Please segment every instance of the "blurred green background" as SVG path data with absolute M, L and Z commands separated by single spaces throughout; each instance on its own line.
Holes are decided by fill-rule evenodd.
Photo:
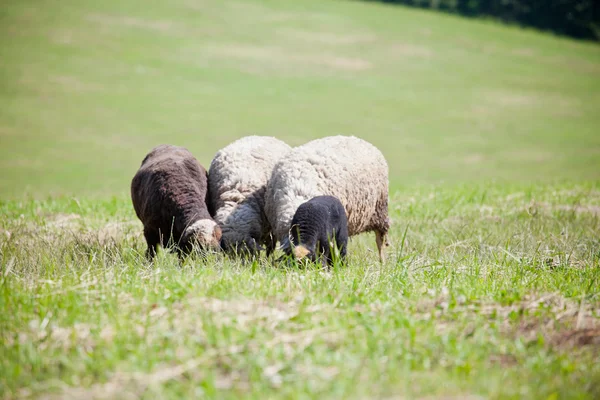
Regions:
M 129 182 L 147 151 L 160 142 L 187 146 L 207 168 L 215 152 L 233 140 L 249 134 L 274 135 L 295 146 L 317 137 L 339 134 L 356 135 L 375 143 L 388 159 L 392 186 L 495 181 L 526 182 L 599 179 L 600 175 L 600 48 L 596 43 L 581 42 L 524 29 L 415 9 L 368 2 L 340 1 L 212 1 L 66 0 L 59 2 L 22 0 L 3 1 L 0 17 L 0 198 L 69 194 L 99 196 L 128 193 Z

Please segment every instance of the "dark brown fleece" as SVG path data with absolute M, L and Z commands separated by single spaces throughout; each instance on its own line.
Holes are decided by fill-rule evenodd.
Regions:
M 131 183 L 131 194 L 134 208 L 137 215 L 144 225 L 144 233 L 148 246 L 148 257 L 152 257 L 159 243 L 165 247 L 170 244 L 177 244 L 183 251 L 189 251 L 191 244 L 189 234 L 184 235 L 185 229 L 200 219 L 212 219 L 205 203 L 207 191 L 207 172 L 186 148 L 169 145 L 160 145 L 151 150 L 145 158 Z

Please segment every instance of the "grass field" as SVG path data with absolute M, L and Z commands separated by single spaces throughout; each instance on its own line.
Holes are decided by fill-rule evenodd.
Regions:
M 65 0 L 61 2 L 7 0 L 0 9 L 0 393 L 2 398 L 331 398 L 590 398 L 600 396 L 600 46 L 534 32 L 405 8 L 353 1 L 115 1 Z M 128 196 L 130 180 L 148 149 L 161 142 L 187 146 L 207 167 L 217 149 L 249 133 L 274 135 L 294 145 L 332 134 L 356 134 L 380 147 L 390 164 L 392 233 L 389 261 L 378 264 L 373 235 L 356 236 L 350 244 L 348 265 L 327 271 L 274 268 L 266 258 L 246 264 L 217 255 L 188 258 L 183 265 L 164 251 L 152 266 L 143 259 L 145 245 Z
M 417 10 L 348 1 L 227 1 L 219 2 L 180 0 L 164 2 L 65 0 L 58 3 L 42 1 L 4 1 L 0 15 L 0 169 L 0 192 L 14 199 L 25 192 L 37 197 L 47 194 L 122 194 L 145 153 L 156 143 L 168 142 L 187 146 L 207 165 L 217 150 L 236 138 L 251 133 L 275 135 L 293 144 L 337 133 L 360 135 L 382 148 L 389 161 L 394 185 L 428 182 L 549 181 L 560 179 L 597 179 L 600 174 L 600 46 Z

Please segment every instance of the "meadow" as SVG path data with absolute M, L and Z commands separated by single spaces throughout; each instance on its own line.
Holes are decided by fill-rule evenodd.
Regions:
M 357 1 L 188 1 L 7 1 L 0 11 L 0 390 L 1 398 L 470 398 L 600 398 L 600 46 L 498 24 L 411 9 Z M 161 142 L 187 146 L 206 167 L 218 149 L 246 134 L 274 135 L 293 145 L 332 134 L 358 135 L 381 148 L 390 169 L 391 246 L 386 264 L 378 263 L 373 235 L 361 235 L 351 240 L 348 263 L 328 270 L 277 267 L 265 257 L 246 263 L 216 254 L 188 257 L 181 265 L 173 255 L 162 251 L 152 265 L 144 259 L 145 244 L 129 198 L 129 183 L 147 151 Z

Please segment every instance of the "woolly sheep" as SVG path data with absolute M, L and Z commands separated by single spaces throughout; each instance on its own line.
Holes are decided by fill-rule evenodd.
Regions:
M 319 258 L 324 266 L 330 265 L 333 260 L 331 253 L 333 244 L 339 251 L 339 257 L 343 260 L 346 254 L 348 239 L 348 230 L 346 212 L 338 198 L 331 196 L 317 196 L 300 205 L 296 211 L 291 223 L 289 242 L 283 250 L 288 255 L 293 255 L 298 260 L 307 258 L 314 262 Z
M 148 247 L 146 255 L 150 260 L 154 257 L 158 244 L 167 247 L 171 242 L 178 245 L 179 256 L 189 253 L 194 243 L 205 249 L 209 248 L 218 249 L 221 231 L 218 225 L 211 218 L 206 206 L 207 182 L 207 172 L 186 148 L 169 145 L 160 145 L 151 150 L 144 159 L 140 167 L 131 182 L 131 197 L 136 214 L 144 226 L 144 234 Z
M 275 245 L 264 211 L 264 195 L 269 177 L 276 162 L 291 149 L 287 144 L 273 137 L 257 136 L 248 136 L 237 140 L 225 147 L 216 154 L 209 167 L 208 182 L 209 193 L 208 202 L 211 213 L 222 230 L 221 246 L 225 251 L 232 252 L 236 251 L 254 254 L 261 249 L 261 245 L 266 245 L 268 254 L 273 251 Z
M 332 136 L 311 141 L 292 150 L 274 166 L 265 197 L 265 212 L 277 240 L 284 244 L 287 237 L 292 218 L 299 205 L 308 200 L 319 195 L 329 195 L 337 197 L 343 205 L 347 213 L 349 235 L 353 236 L 363 232 L 375 231 L 380 260 L 385 261 L 384 246 L 389 245 L 387 236 L 390 225 L 388 214 L 388 165 L 382 153 L 370 143 L 353 136 Z

